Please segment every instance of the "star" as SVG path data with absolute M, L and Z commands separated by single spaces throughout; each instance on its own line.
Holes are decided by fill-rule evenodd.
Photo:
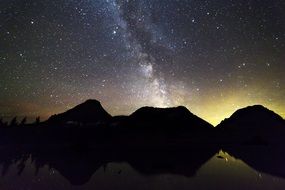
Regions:
M 232 1 L 155 1 L 137 0 L 119 1 L 115 0 L 81 1 L 43 1 L 30 0 L 25 2 L 15 1 L 1 5 L 0 18 L 5 19 L 0 24 L 0 92 L 0 105 L 15 104 L 9 109 L 0 106 L 0 114 L 7 119 L 17 115 L 40 115 L 43 119 L 54 113 L 58 113 L 87 99 L 98 99 L 112 115 L 128 115 L 142 106 L 172 107 L 182 105 L 187 107 L 192 112 L 215 125 L 238 108 L 254 104 L 263 104 L 285 117 L 285 91 L 282 85 L 285 80 L 284 54 L 285 50 L 284 25 L 284 12 L 279 1 L 244 2 L 240 0 Z

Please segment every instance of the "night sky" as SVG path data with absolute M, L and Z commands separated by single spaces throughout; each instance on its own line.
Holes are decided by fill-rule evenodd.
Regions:
M 5 118 L 16 116 L 40 117 L 45 118 L 52 114 L 64 111 L 88 99 L 97 99 L 111 115 L 129 114 L 142 106 L 168 107 L 183 105 L 194 113 L 215 125 L 239 108 L 260 103 L 285 117 L 285 0 L 279 0 L 123 0 L 0 0 L 0 115 Z

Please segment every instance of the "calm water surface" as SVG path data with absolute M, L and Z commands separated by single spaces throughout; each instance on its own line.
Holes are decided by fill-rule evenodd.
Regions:
M 52 167 L 52 161 L 48 165 L 43 162 L 38 172 L 35 162 L 31 155 L 26 157 L 24 162 L 15 160 L 7 167 L 3 162 L 1 167 L 2 173 L 0 180 L 0 190 L 29 190 L 40 190 L 51 189 L 55 190 L 70 189 L 117 189 L 143 189 L 147 190 L 152 189 L 220 189 L 276 189 L 285 190 L 285 178 L 274 176 L 257 171 L 246 164 L 242 161 L 231 156 L 227 152 L 220 151 L 214 155 L 194 172 L 194 175 L 188 176 L 166 171 L 161 172 L 148 173 L 139 171 L 126 162 L 112 162 L 102 165 L 98 165 L 95 172 L 88 173 L 87 177 L 82 176 L 80 169 L 81 163 L 84 171 L 84 164 L 77 161 L 78 165 L 77 167 L 78 173 L 71 166 L 70 171 L 66 168 L 61 172 L 60 166 Z M 79 182 L 74 178 L 83 178 Z M 20 174 L 19 170 L 23 171 Z

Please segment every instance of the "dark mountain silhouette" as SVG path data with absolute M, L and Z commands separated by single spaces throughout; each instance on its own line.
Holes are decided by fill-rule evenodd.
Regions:
M 217 127 L 218 133 L 225 136 L 223 137 L 227 140 L 245 143 L 246 144 L 266 144 L 276 142 L 283 141 L 285 133 L 285 123 L 283 118 L 277 114 L 270 110 L 260 105 L 253 105 L 255 106 L 250 106 L 239 110 L 234 113 L 230 118 L 226 119 L 220 123 Z
M 35 144 L 44 146 L 47 144 L 69 145 L 70 146 L 77 145 L 81 147 L 96 146 L 101 143 L 109 147 L 119 146 L 118 147 L 150 147 L 154 146 L 159 147 L 165 147 L 169 146 L 176 147 L 187 147 L 196 144 L 229 144 L 267 145 L 271 143 L 285 143 L 285 122 L 279 115 L 260 105 L 251 106 L 236 111 L 230 118 L 226 119 L 215 128 L 207 122 L 193 114 L 186 108 L 182 106 L 171 108 L 142 107 L 129 116 L 117 116 L 113 117 L 104 110 L 99 101 L 95 100 L 87 100 L 87 101 L 61 114 L 51 116 L 46 122 L 30 125 L 24 125 L 13 127 L 1 128 L 0 139 L 0 144 L 28 144 L 32 146 Z M 13 119 L 12 123 L 16 123 Z
M 165 128 L 163 127 L 167 126 L 171 126 L 171 128 L 187 127 L 192 129 L 207 128 L 209 129 L 213 127 L 212 125 L 200 118 L 193 114 L 186 108 L 182 106 L 178 106 L 180 107 L 168 108 L 161 108 L 147 107 L 143 107 L 139 109 L 129 116 L 129 121 L 133 124 L 137 126 L 147 127 L 149 126 L 153 127 L 153 126 Z
M 121 115 L 117 116 L 113 116 L 110 122 L 110 126 L 112 127 L 116 127 L 126 124 L 128 120 L 129 116 Z
M 65 124 L 69 123 L 78 124 L 92 124 L 105 123 L 109 121 L 112 117 L 109 113 L 106 112 L 99 101 L 95 100 L 87 100 L 87 101 L 63 113 L 51 116 L 47 121 L 48 123 Z
M 117 116 L 113 117 L 105 111 L 99 102 L 95 100 L 89 100 L 61 114 L 50 117 L 47 122 L 34 124 L 27 125 L 23 120 L 22 125 L 17 125 L 16 117 L 12 121 L 12 126 L 0 128 L 0 144 L 3 149 L 0 158 L 0 165 L 2 165 L 2 175 L 6 174 L 11 164 L 18 163 L 19 175 L 23 172 L 27 160 L 31 157 L 38 169 L 46 165 L 57 170 L 73 184 L 80 185 L 88 182 L 95 171 L 111 162 L 126 162 L 142 174 L 149 175 L 167 173 L 189 176 L 193 176 L 200 167 L 219 150 L 221 149 L 242 160 L 257 170 L 285 178 L 284 166 L 285 152 L 283 148 L 285 132 L 285 122 L 279 115 L 260 105 L 251 106 L 238 110 L 229 118 L 224 120 L 215 128 L 207 122 L 193 114 L 186 107 L 164 108 L 142 107 L 129 116 Z
M 207 122 L 193 114 L 185 107 L 179 106 L 180 107 L 166 108 L 142 107 L 136 111 L 126 118 L 119 118 L 124 121 L 120 125 L 122 129 L 126 129 L 122 133 L 134 133 L 141 137 L 141 143 L 145 142 L 151 139 L 162 142 L 166 144 L 170 141 L 175 140 L 176 143 L 184 144 L 199 143 L 208 143 L 208 137 L 212 135 L 213 130 L 213 126 Z M 140 139 L 139 137 L 136 140 Z

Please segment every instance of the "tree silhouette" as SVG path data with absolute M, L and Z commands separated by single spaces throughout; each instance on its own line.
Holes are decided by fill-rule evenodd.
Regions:
M 24 126 L 25 125 L 27 121 L 27 117 L 24 117 L 20 123 L 21 126 Z
M 4 126 L 3 119 L 1 116 L 0 121 L 0 127 L 3 127 Z
M 11 120 L 10 125 L 10 127 L 14 127 L 18 125 L 17 121 L 17 117 L 15 117 Z
M 5 123 L 2 117 L 0 119 L 0 128 L 3 128 L 8 126 L 8 123 L 6 121 Z
M 36 118 L 35 125 L 39 125 L 40 123 L 40 117 L 39 116 Z

